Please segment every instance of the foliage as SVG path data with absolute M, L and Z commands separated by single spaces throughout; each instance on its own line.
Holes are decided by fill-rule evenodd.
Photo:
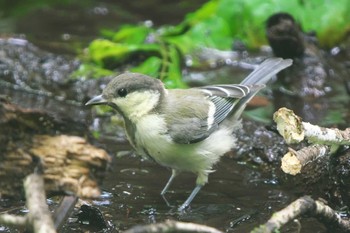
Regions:
M 315 30 L 322 46 L 331 46 L 340 41 L 350 27 L 350 5 L 350 1 L 346 0 L 333 1 L 331 5 L 328 0 L 310 0 L 306 1 L 296 0 L 211 0 L 196 11 L 188 14 L 182 22 L 175 26 L 164 26 L 157 29 L 146 25 L 123 25 L 118 32 L 105 31 L 101 32 L 105 38 L 93 41 L 88 48 L 88 54 L 85 58 L 90 65 L 96 66 L 95 70 L 102 69 L 116 70 L 123 63 L 133 64 L 131 70 L 162 79 L 168 87 L 186 86 L 181 82 L 181 62 L 184 55 L 193 54 L 203 47 L 213 48 L 221 50 L 230 50 L 235 39 L 243 41 L 249 49 L 255 49 L 266 43 L 265 32 L 265 22 L 271 14 L 283 11 L 292 14 L 301 25 L 305 31 Z M 200 66 L 199 61 L 193 60 L 193 66 Z

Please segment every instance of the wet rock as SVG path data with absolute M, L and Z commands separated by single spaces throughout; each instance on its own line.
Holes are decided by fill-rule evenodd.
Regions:
M 332 177 L 332 186 L 330 187 L 330 191 L 334 199 L 335 198 L 336 199 L 338 204 L 342 206 L 346 205 L 346 206 L 350 207 L 350 185 L 349 187 L 350 181 L 350 149 L 346 149 L 342 151 L 341 151 L 337 157 L 333 159 L 333 161 L 332 165 L 335 166 L 331 169 Z
M 3 80 L 24 89 L 41 91 L 47 94 L 51 93 L 59 95 L 58 88 L 62 85 L 66 85 L 69 81 L 68 77 L 71 72 L 78 68 L 79 64 L 78 60 L 70 58 L 66 56 L 55 55 L 39 49 L 29 42 L 23 39 L 18 39 L 13 38 L 9 39 L 0 39 L 0 51 L 1 49 L 0 58 L 0 75 Z
M 109 224 L 108 223 L 105 219 L 101 211 L 96 207 L 90 205 L 84 204 L 80 207 L 79 213 L 77 214 L 79 222 L 86 226 L 94 229 L 94 231 L 102 231 L 109 228 Z
M 251 121 L 243 121 L 243 127 L 239 131 L 235 132 L 237 139 L 237 145 L 234 150 L 240 158 L 244 158 L 258 164 L 271 163 L 279 163 L 280 159 L 284 154 L 287 150 L 288 146 L 287 145 L 277 131 L 260 123 L 255 122 Z
M 9 38 L 11 39 L 0 39 L 0 93 L 11 98 L 12 102 L 26 108 L 32 108 L 50 113 L 57 118 L 66 118 L 77 119 L 77 121 L 85 120 L 86 114 L 84 103 L 93 96 L 101 92 L 103 85 L 108 82 L 108 78 L 94 79 L 90 80 L 78 79 L 71 79 L 70 74 L 79 67 L 80 63 L 76 58 L 51 53 L 41 50 L 29 42 L 23 39 Z

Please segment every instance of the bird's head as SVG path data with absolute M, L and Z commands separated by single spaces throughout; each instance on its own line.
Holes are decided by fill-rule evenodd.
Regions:
M 161 98 L 165 91 L 162 82 L 157 79 L 152 78 L 148 76 L 136 73 L 125 73 L 113 78 L 103 91 L 101 95 L 96 96 L 87 102 L 86 105 L 108 105 L 115 109 L 123 115 L 133 121 L 136 121 L 144 115 L 155 109 L 159 104 Z

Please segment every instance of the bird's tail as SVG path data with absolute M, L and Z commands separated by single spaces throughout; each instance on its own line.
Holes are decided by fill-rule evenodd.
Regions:
M 240 83 L 244 85 L 266 84 L 272 77 L 282 70 L 292 65 L 292 60 L 290 59 L 274 58 L 270 58 L 268 59 L 267 59 L 263 62 L 251 73 Z
M 240 101 L 236 104 L 231 112 L 230 120 L 237 120 L 242 113 L 247 103 L 257 94 L 259 90 L 265 86 L 265 84 L 279 72 L 284 69 L 292 65 L 292 59 L 273 58 L 269 58 L 262 63 L 250 74 L 240 83 L 249 87 L 250 91 L 246 96 L 239 100 Z

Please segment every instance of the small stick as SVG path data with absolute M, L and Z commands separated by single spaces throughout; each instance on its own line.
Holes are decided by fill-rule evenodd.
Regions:
M 9 214 L 1 214 L 0 217 L 0 225 L 5 225 L 11 227 L 13 226 L 19 228 L 24 228 L 26 226 L 27 218 L 22 216 L 17 216 Z
M 33 232 L 38 233 L 56 233 L 53 221 L 51 217 L 51 214 L 46 203 L 46 197 L 45 193 L 43 177 L 41 175 L 33 173 L 27 176 L 24 182 L 24 186 L 26 199 L 26 204 L 30 212 L 25 217 L 6 214 L 0 215 L 0 222 L 2 225 L 13 226 L 21 228 L 25 228 L 29 229 Z
M 333 209 L 321 202 L 313 200 L 310 196 L 303 196 L 290 204 L 283 209 L 279 211 L 274 213 L 270 219 L 265 223 L 254 229 L 251 233 L 271 233 L 276 231 L 289 222 L 305 214 L 311 215 L 317 218 L 320 222 L 324 223 L 330 229 L 335 226 L 341 230 L 345 232 L 350 232 L 350 224 L 349 220 L 345 220 L 340 217 Z
M 26 177 L 24 184 L 26 199 L 26 204 L 29 210 L 29 214 L 27 216 L 29 222 L 32 227 L 34 233 L 54 233 L 56 232 L 52 218 L 46 202 L 46 197 L 44 185 L 44 181 L 42 176 L 34 173 Z
M 291 148 L 289 148 L 289 152 L 285 154 L 281 160 L 281 169 L 286 173 L 291 175 L 295 175 L 301 173 L 303 167 L 319 158 L 326 155 L 330 152 L 330 147 L 325 145 L 311 145 L 311 146 L 303 148 L 303 149 L 297 151 Z
M 198 233 L 200 232 L 205 233 L 223 233 L 223 232 L 211 227 L 203 225 L 192 223 L 179 222 L 177 221 L 168 220 L 162 223 L 151 224 L 143 226 L 137 226 L 130 229 L 124 232 L 125 233 L 149 233 L 168 232 L 179 232 Z
M 303 122 L 299 116 L 295 115 L 293 111 L 286 108 L 281 108 L 275 112 L 273 118 L 277 125 L 277 129 L 284 138 L 288 144 L 296 143 L 300 142 L 306 138 L 310 143 L 328 145 L 350 145 L 350 128 L 342 130 L 335 128 L 326 128 L 311 124 L 307 122 Z

